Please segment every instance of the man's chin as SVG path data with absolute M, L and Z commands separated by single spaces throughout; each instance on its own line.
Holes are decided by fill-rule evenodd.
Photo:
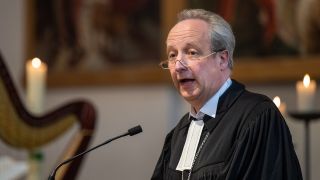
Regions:
M 182 91 L 180 91 L 180 94 L 185 100 L 190 101 L 194 99 L 195 99 L 195 95 L 194 92 Z

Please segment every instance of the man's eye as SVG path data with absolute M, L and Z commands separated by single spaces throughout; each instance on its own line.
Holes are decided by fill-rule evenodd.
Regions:
M 198 56 L 199 55 L 197 51 L 189 51 L 188 54 L 190 56 Z
M 168 59 L 170 60 L 174 60 L 176 56 L 174 53 L 170 53 L 169 55 L 168 53 Z

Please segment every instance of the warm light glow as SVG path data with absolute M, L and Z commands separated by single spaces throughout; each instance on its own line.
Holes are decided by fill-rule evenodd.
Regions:
M 41 60 L 39 58 L 36 58 L 32 59 L 32 66 L 35 68 L 39 68 L 41 65 Z
M 277 96 L 275 97 L 274 97 L 273 101 L 278 108 L 280 107 L 281 101 L 279 97 Z
M 303 79 L 302 81 L 298 81 L 296 84 L 297 96 L 297 107 L 299 111 L 305 111 L 303 112 L 310 111 L 308 112 L 315 110 L 316 106 L 315 102 L 316 88 L 317 85 L 315 80 L 311 80 L 310 76 L 307 74 L 306 74 Z
M 310 83 L 310 76 L 307 74 L 306 74 L 303 79 L 303 83 L 304 87 L 307 87 L 305 88 L 309 87 Z

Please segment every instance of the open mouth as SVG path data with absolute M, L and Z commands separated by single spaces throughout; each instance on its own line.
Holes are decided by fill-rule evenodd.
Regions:
M 193 82 L 195 80 L 193 79 L 181 79 L 180 78 L 179 83 L 185 84 L 186 83 Z

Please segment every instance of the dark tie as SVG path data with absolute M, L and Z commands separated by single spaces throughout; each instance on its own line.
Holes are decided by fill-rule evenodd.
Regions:
M 204 117 L 203 116 L 203 121 L 206 122 L 211 119 L 214 118 L 208 115 L 206 113 Z
M 193 121 L 197 121 L 199 119 L 194 118 L 196 117 L 190 116 L 189 120 L 190 118 L 190 122 Z
M 195 120 L 193 121 L 204 120 L 202 121 L 206 122 L 211 119 L 212 119 L 212 117 L 206 114 L 202 117 L 204 118 L 200 118 L 198 119 L 192 116 L 190 116 L 190 121 Z

